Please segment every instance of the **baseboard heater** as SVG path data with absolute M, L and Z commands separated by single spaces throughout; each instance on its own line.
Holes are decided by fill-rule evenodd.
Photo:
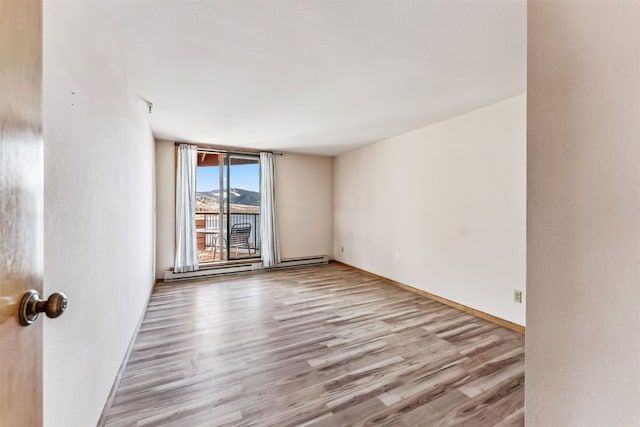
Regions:
M 164 281 L 167 282 L 192 279 L 196 278 L 242 272 L 262 270 L 266 270 L 261 263 L 245 263 L 241 264 L 232 264 L 208 267 L 197 271 L 180 273 L 175 273 L 169 270 L 164 272 Z M 301 266 L 327 264 L 329 260 L 328 255 L 320 255 L 318 256 L 313 256 L 293 258 L 283 259 L 280 264 L 273 268 L 287 268 Z
M 252 271 L 262 269 L 262 263 L 244 263 L 242 264 L 234 264 L 215 266 L 205 268 L 191 272 L 175 273 L 172 271 L 164 271 L 164 281 L 167 282 L 192 279 L 196 278 L 226 274 L 232 273 Z
M 321 255 L 317 256 L 313 256 L 294 258 L 282 259 L 280 264 L 273 268 L 284 268 L 297 266 L 301 266 L 323 264 L 327 264 L 329 259 L 327 255 Z

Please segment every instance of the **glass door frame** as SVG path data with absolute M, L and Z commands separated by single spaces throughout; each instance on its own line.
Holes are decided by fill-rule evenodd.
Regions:
M 232 158 L 240 158 L 248 160 L 254 160 L 258 166 L 258 179 L 260 180 L 261 163 L 259 154 L 251 154 L 229 151 L 225 153 L 226 181 L 227 185 L 224 192 L 227 195 L 226 200 L 226 209 L 225 222 L 226 226 L 224 235 L 226 236 L 226 252 L 227 254 L 226 261 L 232 261 L 253 259 L 260 258 L 259 248 L 262 246 L 258 243 L 260 239 L 258 234 L 258 230 L 257 226 L 252 228 L 257 246 L 255 249 L 255 255 L 251 256 L 250 251 L 248 247 L 249 256 L 235 257 L 231 257 L 231 242 L 229 238 L 233 224 L 231 224 L 231 205 L 230 201 L 231 185 L 231 176 Z M 259 181 L 258 194 L 260 194 L 260 183 Z
M 218 221 L 218 232 L 212 243 L 216 248 L 215 252 L 219 252 L 219 260 L 214 256 L 213 260 L 204 262 L 203 268 L 212 265 L 241 260 L 254 260 L 260 258 L 260 245 L 259 222 L 260 212 L 246 214 L 253 216 L 251 233 L 248 239 L 247 256 L 232 256 L 232 243 L 229 238 L 233 224 L 231 201 L 232 175 L 233 159 L 239 159 L 250 160 L 249 164 L 255 163 L 258 167 L 258 194 L 260 194 L 260 175 L 261 165 L 259 153 L 251 153 L 197 146 L 198 155 L 202 154 L 217 155 L 218 159 Z M 253 249 L 254 254 L 250 254 Z

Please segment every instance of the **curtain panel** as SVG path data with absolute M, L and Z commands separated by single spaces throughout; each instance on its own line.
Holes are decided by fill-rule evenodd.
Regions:
M 199 268 L 196 237 L 195 218 L 196 177 L 197 157 L 197 146 L 185 144 L 180 144 L 178 148 L 176 189 L 176 250 L 174 266 L 174 272 L 178 273 L 183 272 L 195 271 Z
M 261 257 L 263 265 L 266 268 L 275 266 L 281 262 L 278 239 L 275 200 L 275 171 L 273 153 L 260 152 L 260 197 L 261 201 L 260 208 L 261 242 Z

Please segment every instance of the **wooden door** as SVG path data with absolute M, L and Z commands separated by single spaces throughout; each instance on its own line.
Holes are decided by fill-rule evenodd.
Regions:
M 27 290 L 34 289 L 41 292 L 43 267 L 43 149 L 41 125 L 42 36 L 41 1 L 14 1 L 0 0 L 0 427 L 16 426 L 25 427 L 42 425 L 42 319 L 27 327 L 20 326 L 17 313 L 21 297 Z

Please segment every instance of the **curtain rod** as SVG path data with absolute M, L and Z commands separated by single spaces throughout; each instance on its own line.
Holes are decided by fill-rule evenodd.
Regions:
M 266 150 L 260 150 L 244 149 L 240 148 L 210 145 L 211 146 L 201 144 L 184 142 L 174 142 L 176 146 L 183 144 L 191 145 L 195 145 L 200 151 L 214 153 L 220 153 L 245 154 L 258 155 L 262 152 L 270 153 L 276 155 L 283 156 L 285 153 Z

